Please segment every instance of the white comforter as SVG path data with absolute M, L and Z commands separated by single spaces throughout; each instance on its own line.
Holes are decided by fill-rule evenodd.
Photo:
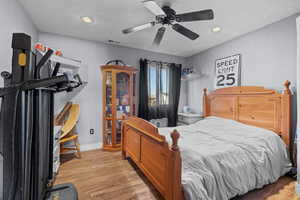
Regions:
M 265 129 L 247 125 L 231 120 L 214 117 L 209 117 L 192 125 L 175 127 L 181 135 L 179 142 L 183 164 L 182 169 L 182 182 L 186 200 L 226 200 L 246 193 L 251 190 L 262 187 L 267 184 L 275 182 L 278 178 L 286 173 L 290 170 L 291 166 L 287 151 L 286 146 L 279 136 L 273 132 Z M 175 128 L 159 128 L 160 134 L 165 135 L 170 143 L 170 132 Z

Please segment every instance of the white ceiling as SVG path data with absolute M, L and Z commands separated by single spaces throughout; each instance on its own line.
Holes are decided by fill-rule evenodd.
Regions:
M 120 45 L 180 56 L 187 57 L 232 39 L 246 33 L 250 32 L 294 14 L 300 11 L 300 0 L 192 0 L 157 0 L 158 5 L 170 5 L 178 13 L 190 12 L 205 9 L 213 9 L 215 13 L 215 19 L 211 21 L 181 23 L 201 36 L 197 40 L 191 41 L 183 36 L 168 28 L 160 46 L 156 47 L 152 46 L 152 42 L 159 26 L 149 29 L 126 35 L 122 35 L 121 30 L 127 28 L 154 20 L 154 16 L 144 7 L 141 0 L 19 0 L 31 16 L 39 31 L 54 33 L 85 39 L 99 41 L 107 43 L 108 40 L 115 40 L 120 42 Z M 90 16 L 96 21 L 92 24 L 85 24 L 80 21 L 80 16 Z M 211 27 L 218 26 L 222 27 L 222 31 L 218 33 L 211 33 Z

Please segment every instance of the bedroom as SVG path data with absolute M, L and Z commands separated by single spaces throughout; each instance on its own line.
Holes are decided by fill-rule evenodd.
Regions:
M 54 101 L 46 97 L 45 102 L 54 103 L 53 111 L 38 109 L 36 105 L 46 106 L 39 99 L 34 104 L 28 101 L 25 105 L 31 105 L 33 110 L 39 113 L 40 120 L 45 120 L 52 125 L 54 118 L 46 119 L 46 115 L 58 117 L 64 107 L 76 112 L 76 119 L 71 126 L 76 126 L 76 133 L 73 140 L 81 145 L 75 151 L 60 156 L 58 175 L 53 175 L 56 180 L 50 182 L 55 185 L 70 183 L 74 185 L 71 193 L 78 193 L 79 199 L 184 199 L 172 192 L 181 190 L 186 199 L 208 199 L 203 195 L 188 196 L 192 193 L 180 182 L 160 176 L 185 163 L 186 142 L 193 143 L 180 126 L 176 128 L 180 135 L 177 145 L 173 146 L 179 156 L 183 161 L 164 166 L 160 157 L 155 154 L 161 147 L 153 144 L 149 150 L 140 142 L 137 149 L 133 148 L 136 141 L 150 142 L 144 139 L 145 135 L 153 135 L 156 129 L 143 121 L 135 125 L 129 120 L 126 130 L 121 128 L 124 114 L 137 116 L 148 120 L 160 127 L 194 123 L 189 126 L 191 134 L 195 124 L 201 126 L 202 132 L 213 120 L 211 116 L 219 117 L 216 123 L 236 123 L 222 118 L 234 119 L 241 122 L 238 126 L 245 124 L 262 128 L 266 131 L 271 129 L 282 144 L 288 144 L 293 153 L 289 160 L 295 157 L 297 117 L 297 94 L 299 78 L 299 33 L 297 29 L 299 25 L 300 3 L 296 0 L 280 0 L 275 3 L 269 0 L 240 2 L 236 0 L 224 2 L 203 0 L 203 1 L 164 0 L 148 1 L 115 0 L 93 1 L 75 1 L 1 0 L 0 65 L 1 72 L 18 73 L 12 71 L 12 61 L 23 60 L 13 53 L 12 46 L 13 33 L 24 33 L 31 36 L 31 46 L 27 51 L 22 50 L 21 54 L 36 54 L 38 50 L 43 56 L 50 47 L 58 55 L 50 57 L 48 63 L 56 59 L 76 65 L 81 66 L 76 69 L 81 79 L 74 78 L 74 82 L 82 85 L 72 91 L 73 85 L 54 84 L 56 90 L 67 90 L 54 95 Z M 4 134 L 12 124 L 8 118 L 13 117 L 10 111 L 3 108 L 6 103 L 11 110 L 21 109 L 9 101 L 4 101 L 6 93 L 1 92 L 0 167 L 0 199 L 39 199 L 52 189 L 47 186 L 51 179 L 45 174 L 38 174 L 46 180 L 38 184 L 27 179 L 36 175 L 34 171 L 40 167 L 28 160 L 30 173 L 24 173 L 26 163 L 17 162 L 24 171 L 16 173 L 11 167 L 13 146 L 9 148 L 7 140 L 19 132 L 16 128 L 11 134 Z M 294 165 L 290 174 L 276 174 L 274 180 L 266 173 L 266 182 L 251 185 L 235 183 L 230 187 L 220 186 L 226 193 L 224 199 L 297 199 L 297 191 L 298 187 Z M 210 10 L 205 16 L 210 19 L 190 22 L 179 22 L 161 17 L 156 18 L 155 12 L 172 12 L 155 7 L 168 6 L 179 14 L 209 9 L 213 11 L 213 18 Z M 119 77 L 105 74 L 104 72 L 129 69 L 128 92 L 122 93 L 122 98 L 113 93 L 114 98 L 108 98 L 106 85 Z M 217 84 L 216 67 L 226 63 L 235 67 L 234 78 L 227 70 L 225 83 L 243 87 L 237 90 L 217 90 L 223 94 L 214 93 Z M 50 173 L 53 164 L 50 152 L 54 152 L 49 141 L 45 142 L 47 148 L 39 147 L 46 160 L 38 160 Z M 169 145 L 164 155 L 169 155 L 172 144 L 170 133 L 176 138 L 175 128 L 159 128 L 159 133 L 165 135 Z M 184 26 L 200 36 L 193 40 L 181 34 L 174 26 L 175 22 Z M 123 34 L 122 30 L 156 20 L 155 26 L 131 33 Z M 104 128 L 110 126 L 119 133 L 106 142 Z M 152 45 L 157 32 L 162 27 L 166 27 L 165 32 L 159 45 Z M 114 69 L 100 67 L 113 60 L 122 60 L 112 64 L 133 66 Z M 9 83 L 5 81 L 9 74 L 4 74 L 0 79 L 0 89 L 8 88 Z M 203 136 L 203 141 L 197 151 L 216 141 Z M 131 130 L 132 126 L 137 126 L 141 129 L 149 127 L 144 136 Z M 25 155 L 30 155 L 30 151 L 22 151 L 18 160 L 28 159 Z M 205 192 L 217 191 L 215 186 L 203 186 Z M 134 155 L 144 155 L 142 149 L 148 153 L 144 164 L 142 156 L 137 159 Z M 54 135 L 61 128 L 57 126 L 47 131 Z M 103 151 L 104 147 L 120 150 L 123 141 L 123 151 Z M 25 181 L 14 186 L 15 180 L 11 177 L 17 177 Z M 227 134 L 215 124 L 215 133 Z M 114 118 L 116 124 L 110 125 L 105 117 Z M 154 134 L 159 144 L 165 140 L 160 135 Z M 107 109 L 108 100 L 113 105 L 122 105 L 115 108 Z M 220 199 L 215 192 L 211 192 L 210 199 Z M 162 25 L 160 20 L 170 21 L 174 24 Z M 26 118 L 32 126 L 39 123 Z M 218 167 L 198 168 L 212 171 Z M 65 104 L 70 101 L 74 103 L 74 107 Z M 182 170 L 182 178 L 184 178 L 187 171 Z M 174 177 L 181 177 L 177 170 Z M 33 95 L 43 90 L 38 88 Z M 291 99 L 290 103 L 285 101 L 286 97 Z M 235 149 L 234 153 L 245 153 Z M 266 88 L 254 88 L 249 86 L 258 86 Z M 250 139 L 244 145 L 251 145 Z M 24 148 L 31 143 L 24 142 Z M 122 153 L 129 159 L 122 159 Z M 166 184 L 171 183 L 177 190 Z M 37 142 L 32 135 L 32 143 Z M 35 64 L 33 57 L 30 65 Z M 22 130 L 23 137 L 28 135 Z M 214 152 L 217 148 L 204 153 Z M 203 91 L 207 87 L 206 97 Z M 267 98 L 262 100 L 260 94 Z M 224 176 L 229 173 L 220 172 Z M 283 85 L 288 80 L 290 84 Z M 225 100 L 222 95 L 228 95 Z M 274 164 L 273 169 L 280 164 Z M 241 175 L 241 180 L 247 176 Z M 41 188 L 35 190 L 33 186 Z M 127 139 L 127 134 L 132 137 Z

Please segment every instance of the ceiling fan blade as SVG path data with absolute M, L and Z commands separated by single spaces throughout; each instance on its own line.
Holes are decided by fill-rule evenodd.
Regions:
M 145 1 L 143 1 L 144 6 L 151 12 L 156 16 L 158 16 L 165 15 L 166 17 L 166 14 L 162 9 L 155 1 L 147 0 Z
M 159 46 L 159 45 L 161 42 L 163 38 L 164 34 L 166 30 L 166 28 L 164 27 L 162 27 L 158 29 L 157 33 L 153 42 L 153 45 Z
M 192 40 L 194 40 L 198 38 L 199 36 L 199 35 L 195 33 L 190 30 L 179 24 L 175 24 L 171 26 L 173 27 L 172 28 L 179 33 L 187 37 Z
M 155 22 L 152 22 L 138 26 L 126 29 L 125 28 L 122 32 L 125 34 L 126 34 L 139 31 L 149 28 L 153 27 L 153 25 L 154 27 L 156 23 Z
M 209 9 L 207 10 L 205 10 L 193 12 L 180 14 L 176 15 L 176 21 L 181 22 L 200 21 L 198 20 L 210 20 L 214 19 L 214 14 L 213 10 Z

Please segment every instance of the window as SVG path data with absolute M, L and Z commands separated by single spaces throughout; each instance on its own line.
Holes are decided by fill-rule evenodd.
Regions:
M 163 105 L 168 105 L 169 103 L 169 67 L 166 65 L 159 63 L 154 63 L 149 65 L 148 70 L 148 83 L 149 105 L 152 107 Z

